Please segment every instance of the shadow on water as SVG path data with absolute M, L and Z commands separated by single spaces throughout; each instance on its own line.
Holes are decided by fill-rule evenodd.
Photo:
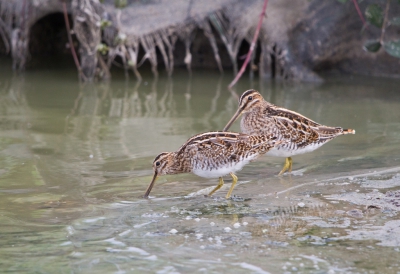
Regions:
M 232 93 L 225 89 L 231 77 L 205 71 L 194 72 L 191 78 L 183 70 L 172 78 L 164 77 L 139 83 L 116 80 L 110 83 L 79 85 L 73 73 L 33 72 L 19 77 L 2 73 L 0 79 L 0 264 L 1 271 L 56 272 L 133 272 L 143 271 L 165 273 L 208 272 L 266 273 L 295 272 L 320 273 L 399 272 L 400 268 L 397 258 L 400 251 L 400 222 L 398 215 L 400 204 L 400 143 L 399 80 L 331 77 L 323 84 L 254 82 L 244 79 Z M 263 157 L 238 173 L 239 181 L 232 200 L 223 199 L 230 181 L 212 198 L 203 196 L 218 182 L 188 174 L 160 177 L 149 200 L 140 199 L 152 177 L 151 162 L 159 152 L 176 150 L 191 136 L 200 132 L 222 129 L 236 109 L 238 96 L 249 87 L 260 90 L 266 100 L 301 113 L 323 124 L 355 128 L 357 135 L 340 137 L 312 153 L 294 157 L 293 175 L 277 176 L 284 159 Z M 240 130 L 237 122 L 231 130 Z

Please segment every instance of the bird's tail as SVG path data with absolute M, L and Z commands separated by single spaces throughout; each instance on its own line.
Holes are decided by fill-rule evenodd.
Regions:
M 355 134 L 355 130 L 353 129 L 343 129 L 343 134 Z

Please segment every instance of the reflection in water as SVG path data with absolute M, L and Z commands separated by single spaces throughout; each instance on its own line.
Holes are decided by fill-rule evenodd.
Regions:
M 196 72 L 191 76 L 160 77 L 150 82 L 115 81 L 108 83 L 81 85 L 75 82 L 75 75 L 50 75 L 45 73 L 21 77 L 0 76 L 0 223 L 0 265 L 10 271 L 59 272 L 67 267 L 70 272 L 128 272 L 145 270 L 183 273 L 201 269 L 205 272 L 223 272 L 231 268 L 240 273 L 256 272 L 313 271 L 363 272 L 367 269 L 398 269 L 392 247 L 386 247 L 386 239 L 372 237 L 373 242 L 362 242 L 361 231 L 373 234 L 368 227 L 387 229 L 397 220 L 396 201 L 385 209 L 383 201 L 396 199 L 396 189 L 400 184 L 398 177 L 400 134 L 400 122 L 398 82 L 358 79 L 332 79 L 321 85 L 260 82 L 249 83 L 244 79 L 234 92 L 226 89 L 229 79 L 207 72 Z M 139 199 L 152 177 L 151 163 L 154 156 L 163 151 L 174 151 L 189 137 L 200 132 L 222 129 L 237 108 L 238 95 L 252 86 L 260 91 L 266 100 L 301 113 L 321 123 L 355 128 L 358 133 L 350 138 L 339 138 L 317 151 L 297 158 L 294 175 L 275 177 L 281 163 L 281 159 L 264 157 L 242 170 L 236 190 L 239 196 L 231 200 L 204 197 L 199 190 L 214 185 L 214 180 L 204 181 L 190 175 L 179 175 L 161 179 L 158 183 L 159 194 L 152 200 Z M 372 258 L 385 256 L 384 262 L 366 261 L 361 255 L 354 255 L 354 248 Z M 374 204 L 364 204 L 370 191 Z M 351 258 L 355 256 L 361 263 L 356 265 Z M 231 130 L 240 129 L 237 122 Z

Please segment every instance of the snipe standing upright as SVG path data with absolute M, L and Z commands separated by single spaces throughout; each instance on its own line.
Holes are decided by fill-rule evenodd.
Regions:
M 277 141 L 270 135 L 265 135 L 251 136 L 243 133 L 221 132 L 206 132 L 208 133 L 199 134 L 192 137 L 175 152 L 164 152 L 160 154 L 154 159 L 153 164 L 154 176 L 143 197 L 148 198 L 156 180 L 159 175 L 186 173 L 192 172 L 200 177 L 211 178 L 219 178 L 219 184 L 208 194 L 211 195 L 223 186 L 224 182 L 222 177 L 230 173 L 233 180 L 232 184 L 226 196 L 227 200 L 230 197 L 237 181 L 237 177 L 234 173 L 240 170 L 251 161 L 268 151 L 276 145 L 283 141 Z
M 287 142 L 276 146 L 267 153 L 267 155 L 281 157 L 286 157 L 284 166 L 279 175 L 283 174 L 287 169 L 290 173 L 292 169 L 292 156 L 313 151 L 329 141 L 340 135 L 349 134 L 355 134 L 355 130 L 351 129 L 344 129 L 340 127 L 331 127 L 319 124 L 300 114 L 290 110 L 276 106 L 266 101 L 258 91 L 254 90 L 246 90 L 239 99 L 239 106 L 236 112 L 223 130 L 226 131 L 241 114 L 243 115 L 240 125 L 243 133 L 254 135 L 265 134 L 271 134 L 279 140 L 286 140 Z

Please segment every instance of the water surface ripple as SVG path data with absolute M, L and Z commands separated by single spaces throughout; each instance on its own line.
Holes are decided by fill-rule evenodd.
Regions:
M 192 78 L 184 71 L 175 74 L 173 79 L 162 76 L 156 81 L 150 76 L 140 83 L 116 79 L 109 83 L 78 85 L 74 71 L 61 72 L 51 71 L 28 72 L 23 76 L 13 76 L 2 67 L 0 81 L 0 272 L 61 273 L 186 273 L 196 272 L 215 273 L 395 273 L 400 271 L 400 218 L 400 97 L 398 80 L 329 76 L 324 84 L 274 83 L 243 79 L 234 91 L 227 91 L 230 76 L 221 77 L 215 72 L 195 71 Z M 238 173 L 239 181 L 232 200 L 223 199 L 231 181 L 226 179 L 226 186 L 211 198 L 203 195 L 218 182 L 188 174 L 160 177 L 148 200 L 140 199 L 152 177 L 151 163 L 155 155 L 163 151 L 174 151 L 193 134 L 222 129 L 236 109 L 238 96 L 248 88 L 258 89 L 266 100 L 301 113 L 323 124 L 356 129 L 356 135 L 338 137 L 315 152 L 294 157 L 293 175 L 277 176 L 285 159 L 263 157 L 247 166 Z M 238 131 L 240 126 L 236 123 L 231 130 Z

